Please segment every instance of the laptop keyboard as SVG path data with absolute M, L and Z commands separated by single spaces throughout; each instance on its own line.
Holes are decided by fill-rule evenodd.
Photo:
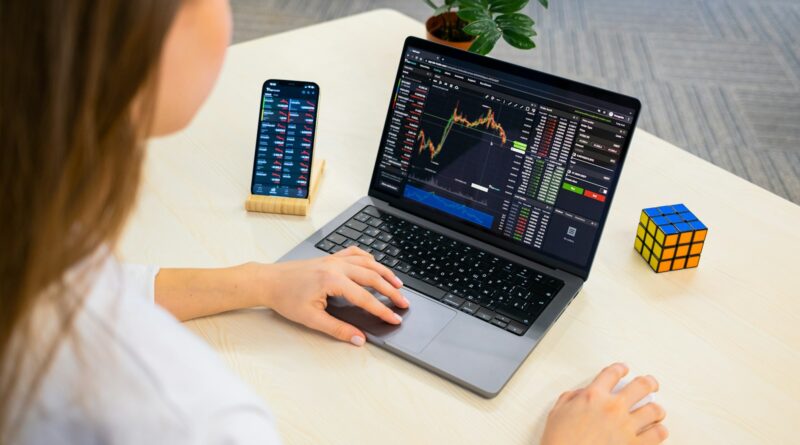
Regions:
M 517 335 L 523 335 L 563 286 L 563 281 L 534 270 L 526 268 L 405 220 L 380 211 L 373 206 L 367 206 L 317 244 L 317 248 L 330 253 L 335 253 L 349 246 L 357 246 L 374 256 L 376 260 L 392 269 L 407 286 L 441 302 Z

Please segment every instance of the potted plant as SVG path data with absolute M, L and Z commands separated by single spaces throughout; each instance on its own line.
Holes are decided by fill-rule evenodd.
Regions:
M 426 22 L 427 36 L 429 40 L 481 54 L 489 53 L 501 37 L 512 46 L 521 49 L 530 49 L 535 47 L 532 37 L 537 34 L 533 28 L 534 20 L 519 11 L 528 4 L 530 0 L 443 0 L 443 4 L 437 6 L 433 0 L 422 0 L 434 9 L 434 14 Z M 544 8 L 548 8 L 548 0 L 537 0 Z

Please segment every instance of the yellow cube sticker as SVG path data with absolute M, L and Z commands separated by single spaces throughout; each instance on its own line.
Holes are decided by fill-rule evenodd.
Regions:
M 654 271 L 657 271 L 658 269 L 658 261 L 655 256 L 651 256 L 649 263 Z
M 656 243 L 653 247 L 652 251 L 653 255 L 660 259 L 662 254 L 662 246 Z
M 655 238 L 658 243 L 663 245 L 664 243 L 665 235 L 663 231 L 659 228 L 658 227 L 655 236 Z
M 646 227 L 649 219 L 645 212 L 643 211 L 641 214 L 640 218 L 640 222 L 642 225 L 642 226 Z
M 634 244 L 635 250 L 640 253 L 642 252 L 643 242 L 638 238 L 636 238 Z
M 644 226 L 640 225 L 637 228 L 637 235 L 640 239 L 644 239 L 645 237 L 645 230 Z
M 646 244 L 648 248 L 652 248 L 654 239 L 653 238 L 650 234 L 647 234 L 645 240 L 645 244 Z
M 647 227 L 647 231 L 652 235 L 656 234 L 655 233 L 656 226 L 654 222 L 651 220 L 650 220 Z

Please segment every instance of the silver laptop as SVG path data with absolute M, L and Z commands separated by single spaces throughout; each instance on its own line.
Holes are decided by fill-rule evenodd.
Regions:
M 405 41 L 368 194 L 282 257 L 280 261 L 298 260 L 333 253 L 349 246 L 359 246 L 395 272 L 405 284 L 402 291 L 411 303 L 408 310 L 395 309 L 405 320 L 399 326 L 390 325 L 332 295 L 328 312 L 363 329 L 371 342 L 486 397 L 495 397 L 568 305 L 588 277 L 641 105 L 636 99 L 481 56 L 410 37 Z M 375 293 L 388 306 L 390 300 Z

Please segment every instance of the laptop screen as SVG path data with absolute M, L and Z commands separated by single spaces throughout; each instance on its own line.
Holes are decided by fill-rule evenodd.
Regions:
M 636 100 L 494 60 L 409 38 L 406 43 L 395 83 L 371 189 L 433 220 L 472 228 L 495 240 L 515 245 L 517 251 L 538 253 L 588 271 L 618 178 L 623 158 L 640 108 Z

